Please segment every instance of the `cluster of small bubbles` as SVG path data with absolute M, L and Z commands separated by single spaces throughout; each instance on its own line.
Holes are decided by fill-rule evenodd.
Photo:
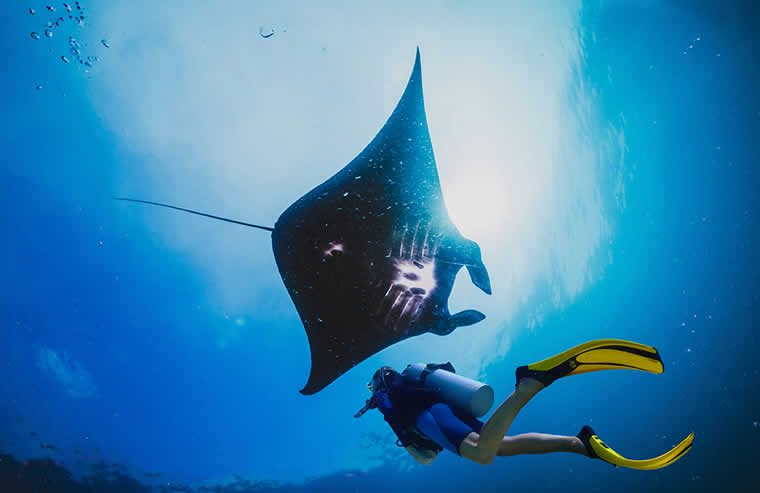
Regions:
M 71 28 L 67 29 L 66 20 L 72 21 L 84 28 L 85 18 L 85 12 L 79 1 L 70 3 L 61 2 L 65 11 L 56 12 L 56 7 L 52 5 L 45 5 L 46 10 L 51 13 L 48 19 L 43 19 L 44 24 L 39 31 L 34 31 L 29 34 L 32 39 L 39 40 L 43 37 L 50 39 L 54 38 L 55 30 L 59 28 L 64 29 L 70 32 Z M 85 54 L 89 49 L 86 43 L 82 45 L 74 36 L 68 36 L 68 53 L 60 56 L 60 60 L 66 64 L 81 65 L 84 72 L 88 72 L 100 61 L 98 56 Z M 105 39 L 101 39 L 100 43 L 106 48 L 110 48 L 110 43 Z M 34 8 L 29 7 L 29 15 L 37 15 L 38 13 Z M 43 85 L 35 85 L 36 90 L 41 90 Z M 66 35 L 61 35 L 60 38 L 66 39 L 67 31 Z M 47 50 L 52 53 L 54 49 L 52 47 Z M 67 25 L 71 27 L 71 22 Z
M 71 36 L 69 36 L 68 41 L 69 46 L 72 54 L 77 55 L 81 52 L 79 49 L 81 46 L 77 40 L 77 39 Z
M 694 48 L 694 44 L 693 43 L 700 41 L 701 41 L 701 36 L 697 36 L 693 42 L 691 43 L 687 49 L 683 51 L 683 54 L 686 55 L 688 51 Z
M 100 59 L 96 56 L 85 56 L 87 57 L 81 55 L 81 46 L 77 39 L 70 36 L 69 39 L 69 45 L 71 54 L 74 56 L 79 63 L 88 67 L 93 67 Z
M 45 34 L 48 38 L 52 37 L 52 29 L 60 27 L 65 21 L 65 17 L 61 16 L 51 21 L 47 21 L 46 26 L 50 31 L 49 34 L 46 30 Z M 77 1 L 76 6 L 78 13 L 76 16 L 68 15 L 68 19 L 71 19 L 81 26 L 84 26 L 84 22 L 85 18 L 83 9 Z M 64 2 L 64 7 L 69 15 L 73 12 L 72 6 Z M 48 5 L 46 7 L 49 12 L 56 12 L 55 7 Z M 29 11 L 31 15 L 35 15 L 36 11 L 30 7 Z M 31 36 L 35 39 L 40 39 L 37 37 Z

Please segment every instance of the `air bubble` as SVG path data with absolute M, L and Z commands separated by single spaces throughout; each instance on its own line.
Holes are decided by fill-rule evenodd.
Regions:
M 69 59 L 65 56 L 61 56 L 61 60 L 65 63 L 70 63 Z
M 40 38 L 39 34 L 38 34 L 35 32 L 31 32 L 30 36 L 34 39 L 39 40 Z
M 100 41 L 106 48 L 110 48 L 110 45 L 108 41 L 104 39 Z

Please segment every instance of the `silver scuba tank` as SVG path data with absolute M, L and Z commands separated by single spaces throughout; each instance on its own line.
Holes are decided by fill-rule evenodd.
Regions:
M 494 391 L 489 385 L 461 376 L 439 367 L 445 365 L 426 365 L 422 363 L 415 363 L 407 366 L 403 373 L 404 377 L 415 383 L 422 384 L 426 389 L 438 394 L 444 402 L 450 405 L 468 413 L 477 418 L 486 414 L 493 404 L 494 398 Z

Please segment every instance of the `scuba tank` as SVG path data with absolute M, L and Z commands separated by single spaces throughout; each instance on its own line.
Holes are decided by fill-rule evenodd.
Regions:
M 477 418 L 486 414 L 493 404 L 494 398 L 494 391 L 490 386 L 456 374 L 452 364 L 449 362 L 444 364 L 428 364 L 418 363 L 410 365 L 402 372 L 402 376 L 412 384 L 421 385 L 426 389 L 435 393 L 446 403 Z

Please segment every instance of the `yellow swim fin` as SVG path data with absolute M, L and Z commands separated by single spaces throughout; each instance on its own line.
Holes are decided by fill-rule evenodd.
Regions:
M 597 458 L 614 465 L 617 467 L 624 467 L 641 470 L 651 470 L 663 468 L 671 464 L 683 456 L 691 448 L 694 436 L 693 432 L 688 435 L 684 440 L 671 450 L 660 456 L 654 458 L 643 460 L 633 460 L 623 457 L 606 445 L 596 434 L 592 428 L 588 426 L 584 426 L 578 436 L 583 441 L 588 455 L 593 458 Z
M 547 386 L 559 378 L 594 371 L 616 369 L 629 369 L 645 371 L 657 374 L 663 373 L 664 368 L 660 355 L 655 348 L 641 344 L 617 339 L 603 339 L 592 341 L 579 345 L 554 356 L 530 365 L 518 367 L 516 371 L 516 380 L 518 385 L 521 378 L 527 377 L 536 379 Z

